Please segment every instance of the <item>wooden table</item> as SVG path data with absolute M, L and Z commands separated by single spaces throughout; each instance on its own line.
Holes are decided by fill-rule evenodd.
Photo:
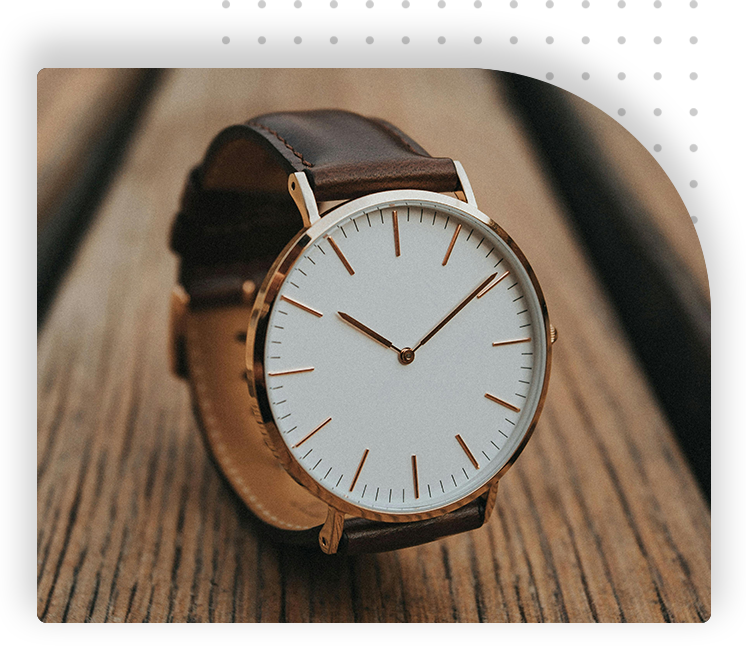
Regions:
M 710 615 L 710 513 L 597 279 L 541 169 L 528 139 L 488 73 L 479 71 L 187 70 L 168 72 L 130 144 L 124 163 L 84 240 L 38 338 L 38 614 L 43 621 L 573 621 L 705 621 Z M 275 545 L 262 536 L 205 454 L 191 411 L 187 386 L 169 373 L 167 358 L 168 295 L 175 279 L 176 259 L 167 249 L 168 231 L 186 175 L 219 129 L 266 111 L 338 106 L 391 120 L 435 155 L 453 156 L 465 164 L 482 210 L 492 215 L 521 245 L 540 278 L 558 333 L 548 401 L 534 438 L 501 483 L 495 514 L 484 528 L 428 545 L 385 554 L 335 558 Z

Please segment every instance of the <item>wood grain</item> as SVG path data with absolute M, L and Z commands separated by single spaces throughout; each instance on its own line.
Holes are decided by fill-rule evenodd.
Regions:
M 158 77 L 158 70 L 102 69 L 63 69 L 45 68 L 37 76 L 37 325 L 42 323 L 62 277 L 90 220 L 95 216 L 104 193 L 124 154 L 127 141 Z
M 445 621 L 597 621 L 702 622 L 710 616 L 710 515 L 606 300 L 522 134 L 487 74 L 478 71 L 182 70 L 169 75 L 135 139 L 125 165 L 79 253 L 38 341 L 38 614 L 43 621 Z M 168 230 L 187 171 L 220 128 L 268 110 L 342 106 L 394 122 L 435 155 L 453 156 L 465 164 L 482 210 L 493 215 L 524 249 L 540 279 L 560 338 L 555 347 L 552 381 L 545 413 L 530 444 L 501 484 L 495 515 L 481 530 L 398 552 L 340 559 L 274 545 L 261 536 L 206 456 L 192 416 L 186 385 L 168 374 L 166 346 L 167 303 L 176 267 L 166 245 Z
M 710 440 L 711 418 L 710 385 L 710 310 L 703 259 L 694 228 L 675 189 L 651 154 L 613 119 L 577 97 L 542 82 L 519 75 L 498 75 L 500 85 L 508 90 L 542 155 L 545 170 L 574 224 L 577 239 L 582 241 L 597 277 L 605 289 L 660 404 L 706 497 L 710 494 Z
M 95 143 L 126 108 L 131 100 L 131 96 L 142 76 L 142 70 L 93 68 L 85 69 L 65 69 L 45 68 L 37 75 L 37 226 L 41 232 L 69 189 Z

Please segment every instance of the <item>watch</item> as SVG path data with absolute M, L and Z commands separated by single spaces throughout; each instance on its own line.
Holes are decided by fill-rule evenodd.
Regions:
M 460 162 L 433 156 L 389 122 L 338 110 L 270 113 L 222 130 L 212 141 L 201 163 L 190 172 L 171 234 L 171 247 L 180 258 L 178 282 L 171 299 L 171 354 L 173 371 L 189 381 L 195 410 L 206 444 L 227 481 L 268 533 L 280 541 L 336 553 L 376 552 L 412 546 L 482 526 L 493 510 L 499 480 L 517 458 L 533 432 L 547 392 L 554 331 L 537 278 L 519 247 L 491 216 L 480 212 Z

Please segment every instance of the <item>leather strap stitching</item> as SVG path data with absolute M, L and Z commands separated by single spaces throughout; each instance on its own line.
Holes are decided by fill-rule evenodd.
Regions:
M 303 155 L 303 154 L 298 151 L 285 139 L 276 131 L 254 120 L 250 120 L 248 125 L 260 128 L 270 133 L 290 150 L 295 156 L 299 158 L 306 167 L 312 168 L 314 165 L 306 160 Z
M 209 392 L 209 387 L 205 379 L 206 373 L 202 360 L 203 353 L 197 332 L 187 328 L 187 334 L 192 351 L 190 371 L 202 410 L 202 422 L 211 440 L 211 446 L 225 475 L 231 483 L 240 493 L 244 500 L 259 518 L 272 525 L 294 531 L 306 530 L 305 527 L 286 522 L 273 514 L 265 507 L 251 489 L 249 485 L 239 474 L 228 451 L 223 435 L 219 413 L 213 405 Z

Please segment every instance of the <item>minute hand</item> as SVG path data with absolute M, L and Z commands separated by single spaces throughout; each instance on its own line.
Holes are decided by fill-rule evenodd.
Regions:
M 472 292 L 462 301 L 439 323 L 417 344 L 413 350 L 415 351 L 424 345 L 463 309 L 470 301 L 476 297 L 478 293 L 492 281 L 497 276 L 497 272 L 491 275 Z

